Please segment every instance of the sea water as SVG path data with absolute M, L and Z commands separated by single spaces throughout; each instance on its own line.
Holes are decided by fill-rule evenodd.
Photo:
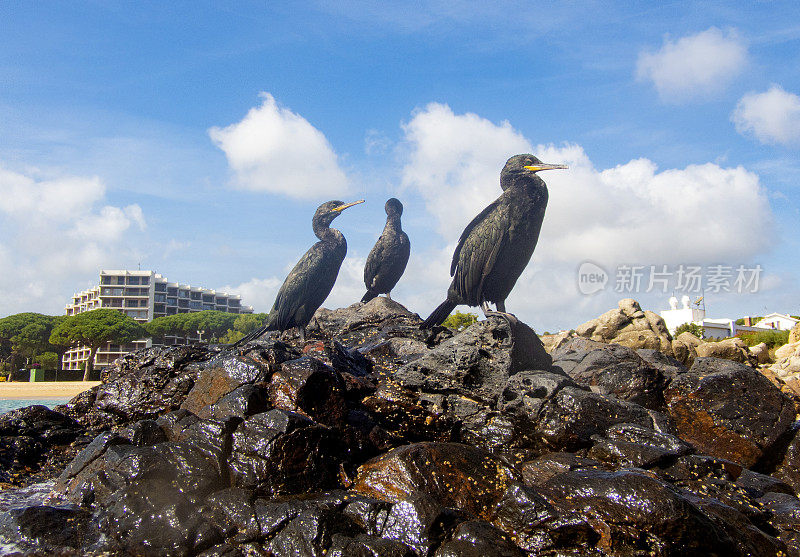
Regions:
M 0 414 L 22 407 L 34 405 L 43 405 L 52 408 L 57 405 L 64 404 L 69 401 L 72 397 L 53 397 L 49 398 L 16 398 L 0 399 Z

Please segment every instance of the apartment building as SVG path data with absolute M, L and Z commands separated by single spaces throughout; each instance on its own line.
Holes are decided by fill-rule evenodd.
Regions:
M 101 270 L 99 280 L 99 285 L 75 294 L 65 309 L 68 316 L 99 308 L 114 308 L 143 323 L 162 316 L 207 310 L 214 310 L 237 314 L 253 313 L 253 307 L 242 305 L 240 296 L 204 288 L 171 282 L 153 271 Z M 156 339 L 147 339 L 121 345 L 110 343 L 98 350 L 94 364 L 101 367 L 109 364 L 119 357 L 132 351 L 155 345 L 181 345 L 200 341 L 199 335 L 186 337 L 172 336 Z M 78 347 L 65 352 L 62 364 L 64 369 L 76 370 L 88 358 L 90 350 L 86 347 Z

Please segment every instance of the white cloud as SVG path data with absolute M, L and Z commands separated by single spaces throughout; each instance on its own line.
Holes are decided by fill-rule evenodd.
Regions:
M 124 207 L 100 206 L 105 197 L 105 186 L 99 179 L 70 176 L 37 180 L 35 169 L 28 176 L 0 168 L 0 235 L 4 243 L 0 248 L 0 301 L 0 315 L 37 308 L 55 313 L 61 313 L 67 296 L 80 288 L 86 278 L 98 272 L 101 267 L 113 267 L 134 259 L 133 250 L 136 235 L 128 234 L 132 230 L 143 231 L 146 225 L 141 208 L 137 204 Z
M 279 289 L 283 282 L 283 279 L 275 277 L 263 278 L 253 278 L 246 282 L 234 286 L 228 285 L 224 286 L 219 290 L 232 294 L 237 294 L 241 296 L 243 305 L 248 305 L 253 307 L 256 313 L 268 313 L 271 308 Z
M 775 143 L 788 145 L 800 143 L 800 96 L 786 91 L 778 85 L 773 85 L 768 91 L 761 93 L 750 93 L 743 96 L 731 116 L 738 132 L 742 134 L 752 133 L 761 143 Z
M 501 192 L 498 176 L 507 156 L 523 152 L 534 152 L 543 162 L 569 164 L 569 170 L 541 172 L 549 190 L 549 201 L 541 236 L 531 264 L 521 278 L 509 300 L 509 308 L 534 323 L 537 316 L 559 311 L 568 326 L 567 316 L 585 314 L 600 298 L 581 297 L 577 292 L 576 271 L 580 263 L 589 259 L 612 270 L 620 263 L 651 265 L 745 263 L 765 252 L 773 240 L 771 211 L 757 175 L 741 167 L 726 168 L 710 163 L 660 171 L 652 161 L 639 158 L 606 170 L 597 170 L 580 145 L 540 145 L 535 147 L 507 122 L 495 124 L 474 114 L 456 115 L 444 105 L 429 105 L 405 125 L 408 156 L 403 172 L 403 185 L 420 193 L 448 247 L 440 253 L 429 252 L 427 263 L 449 281 L 446 273 L 454 244 L 466 224 Z M 433 300 L 442 301 L 446 287 L 430 281 L 429 291 L 416 294 L 417 310 L 433 309 Z M 598 313 L 608 308 L 602 305 L 594 310 Z
M 696 98 L 706 98 L 723 90 L 747 65 L 747 47 L 734 30 L 725 34 L 717 28 L 712 27 L 699 33 L 681 38 L 674 42 L 666 37 L 660 50 L 656 52 L 640 52 L 637 64 L 637 78 L 652 81 L 663 101 L 670 102 L 681 102 Z
M 316 128 L 301 116 L 284 107 L 280 107 L 270 93 L 262 93 L 263 103 L 259 106 L 251 109 L 241 121 L 223 128 L 213 127 L 208 132 L 214 143 L 225 152 L 229 165 L 235 174 L 234 185 L 245 190 L 274 193 L 304 199 L 339 196 L 349 191 L 349 180 L 339 165 L 338 158 L 323 133 Z

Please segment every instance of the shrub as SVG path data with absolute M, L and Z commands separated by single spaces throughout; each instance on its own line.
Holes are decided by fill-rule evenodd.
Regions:
M 704 332 L 704 328 L 696 323 L 685 323 L 680 325 L 676 328 L 674 336 L 676 337 L 684 332 L 688 332 L 699 338 L 703 338 Z
M 772 330 L 766 330 L 768 331 L 750 332 L 750 331 L 738 333 L 737 337 L 741 338 L 748 346 L 754 346 L 763 342 L 770 348 L 781 346 L 787 343 L 788 341 L 790 331 Z
M 463 313 L 459 311 L 455 311 L 448 316 L 443 323 L 443 326 L 460 331 L 471 325 L 477 321 L 478 317 L 476 314 L 470 313 Z

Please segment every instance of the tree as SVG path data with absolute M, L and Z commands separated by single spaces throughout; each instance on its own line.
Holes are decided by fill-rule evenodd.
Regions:
M 54 352 L 60 356 L 65 352 L 68 346 L 58 345 L 52 345 L 49 341 L 53 329 L 63 320 L 66 316 L 50 316 L 37 313 L 27 312 L 0 318 L 0 338 L 9 355 L 10 364 L 14 370 L 24 363 L 23 359 L 34 359 L 41 354 Z
M 73 345 L 82 345 L 90 347 L 90 354 L 85 369 L 83 380 L 87 381 L 93 371 L 93 361 L 98 349 L 105 344 L 109 342 L 122 344 L 147 337 L 147 331 L 131 317 L 114 309 L 102 308 L 67 317 L 54 328 L 50 338 L 50 344 Z
M 193 336 L 202 330 L 202 336 L 206 341 L 217 340 L 224 336 L 233 326 L 239 315 L 230 313 L 211 310 L 205 310 L 199 312 L 185 313 L 159 317 L 146 324 L 145 327 L 149 335 L 155 338 L 160 338 L 167 335 Z
M 446 327 L 460 331 L 466 328 L 476 322 L 478 318 L 477 314 L 470 313 L 463 313 L 459 311 L 455 311 L 448 316 L 442 324 Z
M 704 331 L 704 327 L 701 326 L 695 323 L 689 323 L 687 322 L 676 327 L 674 336 L 676 337 L 684 332 L 688 332 L 701 339 L 703 338 Z
M 267 320 L 268 313 L 259 313 L 257 314 L 242 314 L 237 316 L 233 323 L 233 327 L 226 332 L 219 340 L 222 343 L 230 344 L 239 340 L 249 333 L 257 329 Z

